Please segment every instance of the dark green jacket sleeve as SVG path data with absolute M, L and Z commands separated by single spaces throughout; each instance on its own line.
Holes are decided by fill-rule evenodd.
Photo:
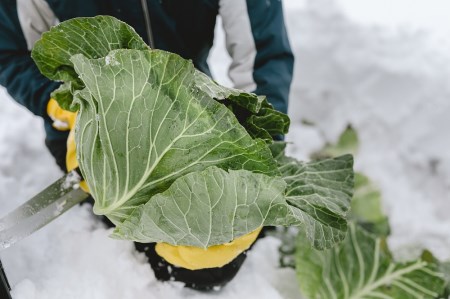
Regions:
M 27 108 L 35 114 L 44 117 L 47 135 L 49 139 L 65 138 L 66 133 L 56 131 L 51 126 L 51 122 L 46 113 L 46 107 L 51 92 L 60 84 L 51 81 L 42 75 L 40 73 L 30 56 L 30 52 L 27 48 L 26 42 L 22 32 L 17 14 L 16 1 L 6 0 L 2 0 L 0 4 L 0 84 L 5 87 L 10 95 L 19 103 Z
M 282 4 L 280 0 L 220 0 L 219 5 L 219 13 L 222 18 L 223 26 L 225 33 L 227 50 L 232 59 L 229 71 L 229 75 L 236 88 L 252 91 L 260 95 L 266 95 L 268 99 L 276 109 L 285 113 L 287 112 L 290 86 L 292 80 L 294 57 L 290 47 L 284 21 Z
M 257 86 L 255 92 L 257 94 L 266 95 L 277 110 L 287 113 L 289 92 L 293 74 L 294 57 L 289 42 L 284 22 L 282 3 L 280 0 L 267 0 L 261 1 L 247 0 L 247 7 L 252 31 L 256 48 L 256 55 L 254 63 L 253 76 L 255 82 Z

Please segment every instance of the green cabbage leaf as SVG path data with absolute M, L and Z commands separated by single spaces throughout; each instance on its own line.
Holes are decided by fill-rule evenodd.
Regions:
M 444 275 L 436 263 L 422 259 L 410 262 L 402 263 L 395 262 L 392 258 L 383 239 L 374 236 L 358 225 L 351 223 L 349 227 L 348 234 L 344 242 L 333 248 L 321 251 L 312 248 L 300 235 L 297 239 L 297 249 L 296 253 L 297 259 L 296 269 L 300 284 L 300 288 L 305 298 L 340 299 L 358 299 L 379 298 L 388 299 L 441 298 L 445 285 Z

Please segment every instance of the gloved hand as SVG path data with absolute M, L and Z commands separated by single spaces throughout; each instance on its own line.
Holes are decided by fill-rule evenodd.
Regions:
M 225 244 L 213 246 L 206 249 L 190 246 L 175 246 L 165 243 L 158 243 L 155 248 L 157 254 L 173 265 L 192 270 L 221 267 L 227 264 L 237 257 L 241 253 L 248 249 L 255 241 L 261 230 L 260 228 L 248 234 L 237 238 L 231 242 Z M 67 111 L 61 108 L 55 99 L 50 99 L 47 106 L 47 113 L 54 122 L 53 125 L 57 130 L 63 131 L 70 130 L 69 136 L 67 142 L 66 167 L 69 172 L 79 166 L 76 157 L 76 148 L 74 132 L 77 113 Z M 89 192 L 89 189 L 85 181 L 81 181 L 80 186 L 84 191 Z
M 158 243 L 155 248 L 156 252 L 168 262 L 176 266 L 192 270 L 196 270 L 208 268 L 216 268 L 221 267 L 227 264 L 237 257 L 241 253 L 248 249 L 256 240 L 262 228 L 260 228 L 246 235 L 239 237 L 228 243 L 209 247 L 206 249 L 190 246 L 174 246 L 167 243 Z
M 76 152 L 75 135 L 74 133 L 77 114 L 76 112 L 72 112 L 62 109 L 59 105 L 57 101 L 51 98 L 47 105 L 47 113 L 53 121 L 53 127 L 58 130 L 63 131 L 71 130 L 70 131 L 67 141 L 66 166 L 68 172 L 78 167 L 78 163 L 76 159 Z M 89 189 L 84 179 L 80 184 L 80 186 L 84 191 L 89 193 Z

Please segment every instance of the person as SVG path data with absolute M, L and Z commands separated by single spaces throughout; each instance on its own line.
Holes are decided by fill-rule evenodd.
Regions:
M 67 131 L 56 130 L 50 115 L 54 118 L 65 114 L 50 97 L 50 93 L 60 84 L 53 82 L 41 75 L 30 56 L 30 51 L 43 32 L 59 22 L 73 18 L 100 15 L 111 15 L 131 25 L 151 47 L 176 53 L 184 58 L 192 60 L 196 68 L 211 76 L 207 61 L 208 55 L 212 46 L 217 15 L 221 16 L 226 39 L 226 48 L 232 60 L 228 73 L 236 88 L 267 96 L 271 104 L 281 112 L 287 113 L 289 89 L 292 78 L 294 58 L 289 43 L 284 23 L 281 0 L 248 1 L 240 0 L 116 0 L 2 0 L 0 4 L 0 82 L 14 99 L 35 114 L 43 117 L 46 134 L 45 143 L 61 169 L 65 169 Z M 234 277 L 245 259 L 245 252 L 231 256 L 218 252 L 209 254 L 210 259 L 195 255 L 190 256 L 195 267 L 188 267 L 178 255 L 182 254 L 184 247 L 174 253 L 165 253 L 154 244 L 136 244 L 136 248 L 146 254 L 157 278 L 161 280 L 175 280 L 183 282 L 189 287 L 203 290 L 207 290 L 224 285 Z M 225 266 L 211 267 L 207 261 L 218 259 Z M 254 237 L 244 241 L 244 249 L 248 249 L 256 239 Z M 172 264 L 167 260 L 180 261 Z

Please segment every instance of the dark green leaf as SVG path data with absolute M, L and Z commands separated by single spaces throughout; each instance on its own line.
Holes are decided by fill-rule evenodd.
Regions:
M 290 122 L 289 117 L 285 114 L 275 110 L 271 104 L 267 100 L 265 96 L 258 96 L 254 94 L 231 88 L 221 86 L 204 74 L 200 72 L 196 72 L 195 80 L 197 87 L 205 92 L 215 99 L 227 106 L 235 115 L 239 121 L 253 138 L 259 138 L 264 140 L 268 143 L 272 142 L 273 138 L 287 133 L 289 128 Z
M 353 181 L 353 159 L 351 155 L 346 155 L 337 158 L 310 162 L 308 163 L 300 162 L 292 158 L 284 156 L 278 158 L 279 169 L 283 178 L 287 182 L 286 194 L 288 203 L 297 208 L 294 211 L 303 224 L 307 233 L 307 237 L 314 247 L 320 249 L 329 248 L 344 239 L 347 229 L 347 214 L 350 208 L 350 203 L 352 195 Z
M 71 94 L 76 90 L 81 90 L 84 86 L 83 82 L 79 79 L 77 74 L 70 59 L 74 54 L 82 54 L 88 58 L 98 58 L 105 57 L 111 50 L 120 49 L 148 49 L 148 47 L 131 26 L 112 17 L 106 16 L 76 18 L 71 19 L 51 28 L 50 30 L 42 35 L 41 39 L 36 42 L 33 48 L 31 55 L 41 73 L 50 79 L 57 81 L 62 81 L 71 86 L 66 85 L 60 89 L 56 90 L 53 95 L 61 106 L 67 110 L 75 110 L 70 108 L 72 101 Z

